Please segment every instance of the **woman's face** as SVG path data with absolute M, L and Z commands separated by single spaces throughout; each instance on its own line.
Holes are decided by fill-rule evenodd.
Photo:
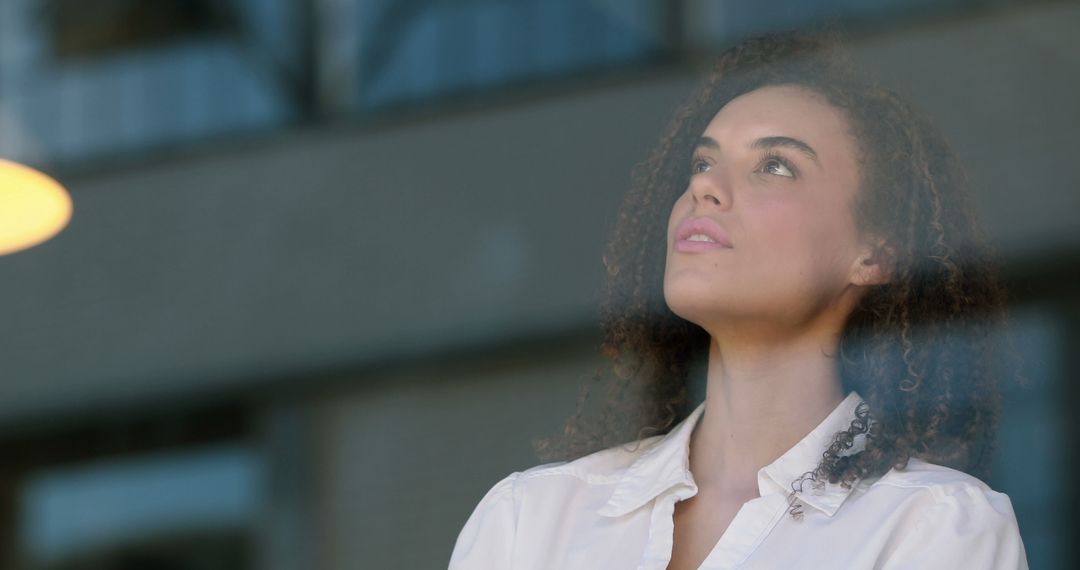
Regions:
M 675 203 L 669 218 L 664 289 L 667 304 L 678 315 L 711 331 L 716 327 L 742 322 L 784 330 L 802 326 L 829 310 L 837 311 L 841 295 L 853 282 L 858 254 L 855 225 L 849 206 L 859 186 L 854 142 L 844 116 L 817 93 L 797 86 L 769 86 L 738 96 L 722 108 L 707 126 L 687 168 L 691 175 L 688 187 Z

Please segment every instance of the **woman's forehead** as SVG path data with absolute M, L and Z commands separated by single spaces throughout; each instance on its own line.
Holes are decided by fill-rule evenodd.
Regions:
M 839 134 L 847 134 L 849 129 L 845 117 L 821 95 L 807 88 L 794 85 L 776 85 L 759 88 L 734 98 L 718 111 L 707 126 L 703 134 L 721 142 L 725 139 L 733 141 L 752 140 L 765 136 L 785 136 L 794 137 L 809 143 L 827 144 Z M 834 141 L 840 143 L 847 141 Z

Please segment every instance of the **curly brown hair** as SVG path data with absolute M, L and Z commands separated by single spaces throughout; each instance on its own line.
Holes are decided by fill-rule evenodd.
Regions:
M 603 336 L 600 350 L 610 361 L 582 385 L 575 413 L 565 423 L 563 433 L 534 441 L 535 450 L 546 460 L 569 459 L 650 434 L 665 433 L 692 411 L 691 386 L 704 371 L 710 339 L 706 330 L 672 313 L 663 295 L 667 216 L 689 181 L 688 163 L 698 137 L 721 107 L 739 95 L 770 85 L 798 85 L 820 94 L 846 117 L 857 144 L 860 188 L 851 207 L 859 235 L 877 237 L 895 264 L 890 282 L 869 287 L 844 324 L 837 369 L 845 392 L 856 390 L 864 399 L 848 429 L 836 433 L 817 468 L 799 479 L 852 486 L 855 480 L 905 468 L 911 456 L 986 478 L 994 447 L 1001 404 L 999 378 L 1006 368 L 1023 385 L 1018 356 L 1007 332 L 1007 292 L 999 283 L 997 256 L 989 247 L 972 209 L 965 173 L 940 132 L 895 93 L 876 84 L 853 66 L 836 31 L 775 33 L 743 41 L 721 53 L 709 75 L 678 110 L 650 156 L 632 170 L 632 186 L 623 203 L 603 259 L 608 275 L 599 317 Z M 608 393 L 598 410 L 585 414 L 593 384 L 607 382 Z M 866 439 L 862 453 L 845 454 L 862 433 Z

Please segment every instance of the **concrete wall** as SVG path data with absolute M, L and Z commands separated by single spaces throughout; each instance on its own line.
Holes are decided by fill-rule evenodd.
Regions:
M 76 208 L 71 225 L 53 241 L 0 261 L 0 332 L 6 381 L 0 384 L 0 420 L 81 409 L 107 403 L 198 394 L 241 384 L 440 348 L 580 326 L 592 318 L 602 240 L 635 163 L 687 86 L 683 79 L 636 83 L 373 130 L 293 133 L 250 148 L 233 148 L 116 173 L 68 180 Z

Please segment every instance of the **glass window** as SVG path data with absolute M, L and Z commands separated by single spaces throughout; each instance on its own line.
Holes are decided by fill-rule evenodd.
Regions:
M 634 0 L 619 2 L 564 0 L 497 0 L 462 2 L 431 0 L 370 0 L 353 2 L 356 26 L 340 29 L 341 34 L 356 34 L 356 39 L 338 38 L 356 44 L 357 106 L 362 111 L 461 92 L 636 62 L 664 53 L 665 16 L 663 3 L 652 0 Z
M 117 2 L 95 3 L 59 0 L 44 4 L 31 0 L 0 0 L 0 156 L 23 161 L 81 160 L 104 155 L 139 151 L 226 133 L 281 125 L 295 115 L 288 67 L 295 64 L 295 45 L 287 23 L 291 14 L 288 1 L 214 3 L 216 10 L 179 9 L 177 2 Z
M 210 448 L 162 453 L 46 470 L 30 474 L 21 492 L 19 523 L 23 556 L 33 568 L 118 568 L 137 560 L 145 567 L 154 567 L 152 560 L 168 561 L 168 568 L 250 568 L 250 534 L 263 500 L 263 467 L 256 452 L 241 445 L 220 445 Z

